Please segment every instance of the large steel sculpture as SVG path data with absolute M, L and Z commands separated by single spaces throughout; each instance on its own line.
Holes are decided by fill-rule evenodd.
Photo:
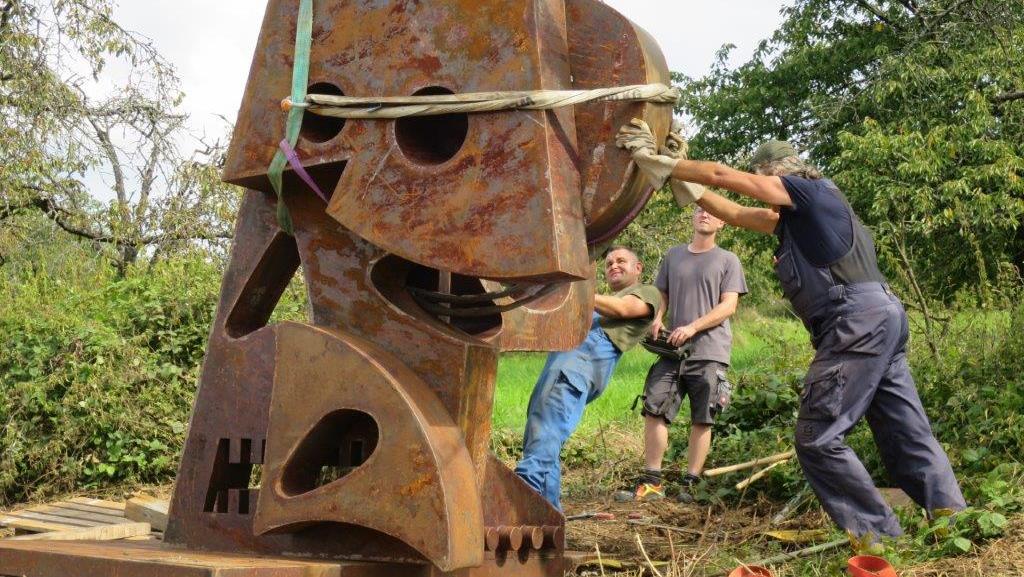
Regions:
M 633 117 L 645 118 L 661 137 L 669 130 L 671 106 L 646 103 L 598 103 L 545 111 L 526 110 L 381 120 L 345 120 L 306 114 L 296 149 L 304 167 L 329 197 L 327 204 L 288 171 L 283 195 L 294 221 L 294 237 L 280 228 L 266 171 L 285 128 L 279 102 L 290 93 L 297 0 L 270 0 L 224 171 L 225 180 L 247 187 L 172 502 L 165 547 L 257 556 L 290 556 L 329 561 L 346 575 L 555 576 L 564 572 L 564 518 L 489 453 L 489 438 L 497 357 L 502 350 L 563 350 L 579 344 L 588 329 L 593 304 L 593 253 L 627 224 L 651 193 L 613 142 L 616 130 Z M 312 40 L 310 93 L 368 96 L 592 88 L 670 82 L 660 50 L 644 32 L 598 0 L 316 0 Z M 310 321 L 267 324 L 278 300 L 297 271 L 303 275 L 310 305 Z

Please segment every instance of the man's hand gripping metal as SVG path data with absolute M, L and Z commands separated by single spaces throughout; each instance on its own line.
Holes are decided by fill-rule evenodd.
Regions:
M 687 158 L 688 145 L 682 134 L 682 124 L 675 120 L 664 144 L 658 146 L 649 126 L 642 120 L 634 118 L 626 125 L 621 128 L 616 138 L 616 144 L 630 152 L 633 160 L 643 175 L 659 190 L 671 177 L 672 171 L 678 160 Z M 671 178 L 671 190 L 678 205 L 684 207 L 699 200 L 704 193 L 704 186 Z

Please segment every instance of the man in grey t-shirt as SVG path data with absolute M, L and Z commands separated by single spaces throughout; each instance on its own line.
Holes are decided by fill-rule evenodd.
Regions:
M 645 420 L 645 468 L 634 492 L 620 491 L 615 496 L 617 500 L 656 500 L 664 497 L 661 468 L 668 441 L 668 427 L 674 420 L 685 395 L 690 399 L 691 427 L 688 449 L 688 473 L 684 478 L 680 499 L 689 500 L 689 489 L 698 479 L 709 451 L 714 413 L 712 405 L 730 361 L 732 338 L 729 318 L 736 310 L 739 296 L 747 292 L 743 270 L 736 255 L 716 245 L 716 236 L 725 223 L 697 206 L 693 218 L 694 234 L 689 244 L 672 247 L 663 259 L 654 285 L 662 292 L 669 315 L 669 343 L 677 347 L 689 341 L 692 353 L 683 363 L 661 358 L 651 367 L 645 383 L 643 413 Z M 662 309 L 651 328 L 655 335 L 663 328 Z

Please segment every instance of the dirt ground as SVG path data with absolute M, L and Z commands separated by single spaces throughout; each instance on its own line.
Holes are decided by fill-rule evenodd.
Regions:
M 622 504 L 607 499 L 589 502 L 566 502 L 566 515 L 595 512 L 612 513 L 613 520 L 574 520 L 567 523 L 567 549 L 586 553 L 589 561 L 577 572 L 582 575 L 601 575 L 599 566 L 593 562 L 599 554 L 606 562 L 605 573 L 620 571 L 634 575 L 654 575 L 647 560 L 665 577 L 705 576 L 724 575 L 742 563 L 752 564 L 760 559 L 834 540 L 838 536 L 832 531 L 818 541 L 800 544 L 781 544 L 763 534 L 767 531 L 781 529 L 830 530 L 831 524 L 827 517 L 817 509 L 806 511 L 779 525 L 769 525 L 780 505 L 762 502 L 734 509 L 678 504 L 670 499 L 656 503 Z M 1024 517 L 1012 519 L 1006 535 L 970 555 L 943 559 L 923 564 L 898 566 L 900 577 L 961 577 L 1024 576 Z M 770 566 L 777 577 L 804 575 L 847 575 L 841 568 L 852 554 L 846 544 L 799 562 L 790 561 Z

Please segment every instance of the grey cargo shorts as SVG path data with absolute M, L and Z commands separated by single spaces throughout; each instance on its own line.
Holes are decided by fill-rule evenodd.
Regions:
M 644 387 L 642 415 L 661 416 L 669 425 L 675 420 L 685 395 L 690 398 L 691 423 L 710 425 L 714 423 L 714 415 L 710 406 L 710 400 L 717 392 L 719 382 L 724 381 L 727 365 L 719 362 L 707 360 L 687 360 L 680 363 L 666 359 L 659 359 L 649 370 Z

